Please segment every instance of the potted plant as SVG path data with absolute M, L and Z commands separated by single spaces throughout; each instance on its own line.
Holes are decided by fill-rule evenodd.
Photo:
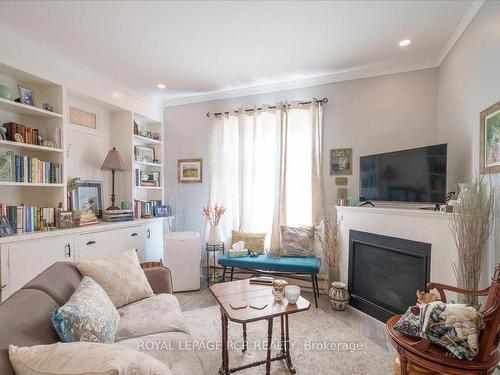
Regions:
M 487 187 L 483 182 L 483 177 L 476 177 L 473 183 L 467 185 L 466 191 L 460 193 L 460 198 L 456 203 L 450 221 L 450 228 L 457 248 L 458 256 L 458 261 L 452 264 L 456 279 L 459 287 L 463 289 L 472 290 L 478 290 L 486 248 L 486 244 L 493 227 L 494 195 L 494 189 Z M 465 303 L 472 306 L 479 306 L 477 296 L 463 296 Z
M 224 206 L 218 206 L 217 203 L 214 207 L 208 206 L 203 208 L 203 216 L 208 220 L 210 225 L 208 237 L 208 245 L 220 245 L 221 239 L 219 227 L 219 223 L 226 210 Z

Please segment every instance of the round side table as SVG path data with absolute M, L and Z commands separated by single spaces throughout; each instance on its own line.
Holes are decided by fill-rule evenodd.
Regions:
M 225 243 L 221 242 L 217 245 L 211 245 L 207 242 L 205 246 L 205 248 L 207 255 L 207 286 L 210 286 L 210 272 L 211 266 L 209 261 L 210 253 L 213 253 L 213 272 L 212 277 L 215 284 L 216 282 L 216 253 L 218 252 L 222 252 L 223 256 L 225 253 L 225 249 L 224 244 Z

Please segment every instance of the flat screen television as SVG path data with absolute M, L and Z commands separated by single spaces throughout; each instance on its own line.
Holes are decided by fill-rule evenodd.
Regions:
M 447 152 L 447 144 L 440 144 L 431 146 L 384 153 L 360 157 L 360 201 L 414 202 L 419 203 L 444 203 L 446 192 Z

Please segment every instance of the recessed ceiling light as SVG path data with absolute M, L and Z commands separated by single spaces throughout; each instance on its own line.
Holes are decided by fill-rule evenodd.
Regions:
M 411 41 L 412 40 L 406 39 L 401 41 L 400 40 L 399 45 L 400 47 L 404 47 L 410 45 Z
M 161 83 L 156 86 L 161 89 L 165 89 L 166 85 L 165 87 L 165 84 L 161 84 Z

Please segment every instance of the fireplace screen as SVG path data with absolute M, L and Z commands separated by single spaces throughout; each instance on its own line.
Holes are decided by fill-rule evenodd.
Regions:
M 386 321 L 390 316 L 403 313 L 410 306 L 416 304 L 416 290 L 425 290 L 426 284 L 429 280 L 430 260 L 430 244 L 351 230 L 350 235 L 349 268 L 349 291 L 351 295 L 351 305 L 382 321 Z

